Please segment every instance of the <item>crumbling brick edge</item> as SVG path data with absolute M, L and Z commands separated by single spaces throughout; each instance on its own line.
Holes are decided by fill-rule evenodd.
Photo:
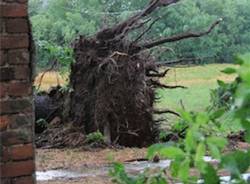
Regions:
M 34 115 L 33 92 L 32 83 L 33 85 L 34 61 L 34 45 L 32 39 L 32 33 L 28 15 L 28 0 L 0 0 L 0 178 L 1 184 L 32 184 L 36 183 L 35 174 L 35 166 L 34 135 Z

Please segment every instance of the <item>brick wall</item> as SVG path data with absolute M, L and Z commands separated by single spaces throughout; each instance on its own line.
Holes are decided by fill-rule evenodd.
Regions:
M 0 144 L 0 175 L 2 184 L 28 184 L 35 183 L 34 170 L 35 172 L 34 158 L 33 133 L 34 128 L 33 125 L 34 121 L 32 91 L 32 49 L 31 34 L 27 12 L 27 0 L 0 0 Z

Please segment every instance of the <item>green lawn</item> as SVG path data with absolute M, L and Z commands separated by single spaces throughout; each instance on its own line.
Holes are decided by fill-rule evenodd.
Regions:
M 195 66 L 191 67 L 179 68 L 173 68 L 168 74 L 161 82 L 165 84 L 172 85 L 183 85 L 189 88 L 185 89 L 164 89 L 158 90 L 158 96 L 162 98 L 159 101 L 156 105 L 157 107 L 162 109 L 167 108 L 173 110 L 177 110 L 182 108 L 182 103 L 185 108 L 185 110 L 190 111 L 203 111 L 210 103 L 210 93 L 211 89 L 215 89 L 217 86 L 217 79 L 227 82 L 234 80 L 235 76 L 224 74 L 220 71 L 228 67 L 237 67 L 236 65 L 228 64 L 208 64 L 210 65 Z M 173 116 L 168 115 L 169 122 L 173 122 L 176 118 L 172 117 Z
M 210 96 L 210 89 L 214 89 L 217 85 L 214 83 L 203 83 L 201 84 L 195 84 L 191 86 L 188 87 L 188 89 L 184 89 L 164 90 L 159 90 L 158 93 L 159 97 L 161 97 L 161 99 L 157 105 L 162 108 L 167 108 L 175 110 L 182 108 L 182 104 L 184 106 L 186 110 L 193 111 L 201 111 L 205 109 L 209 104 Z

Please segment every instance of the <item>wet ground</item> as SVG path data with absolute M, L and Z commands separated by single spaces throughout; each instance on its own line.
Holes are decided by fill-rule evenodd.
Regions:
M 114 161 L 123 162 L 128 173 L 133 174 L 141 172 L 147 167 L 154 168 L 158 167 L 163 168 L 167 168 L 171 162 L 168 160 L 162 160 L 158 163 L 154 163 L 150 161 L 139 161 L 125 162 L 129 160 L 134 160 L 146 157 L 146 149 L 131 148 L 127 148 L 123 149 L 105 149 L 93 150 L 89 151 L 80 149 L 37 149 L 36 152 L 37 176 L 38 184 L 106 184 L 111 184 L 112 182 L 108 176 L 108 172 L 111 167 L 111 163 Z M 227 184 L 228 177 L 226 177 L 229 173 L 221 173 L 222 178 Z M 218 161 L 214 160 L 213 161 L 210 157 L 206 157 L 203 159 L 209 162 L 215 163 Z M 245 179 L 249 179 L 250 175 L 244 175 Z
M 98 149 L 90 151 L 81 149 L 36 149 L 36 158 L 37 174 L 38 184 L 103 184 L 111 184 L 111 182 L 107 175 L 109 168 L 110 164 L 114 161 L 120 162 L 124 162 L 128 160 L 139 158 L 145 158 L 146 154 L 146 149 L 130 148 L 123 149 Z

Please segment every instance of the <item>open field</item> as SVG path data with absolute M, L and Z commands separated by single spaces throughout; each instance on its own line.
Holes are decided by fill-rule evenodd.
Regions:
M 40 90 L 44 90 L 46 91 L 50 89 L 48 88 L 59 85 L 64 86 L 67 82 L 67 77 L 61 77 L 63 76 L 58 73 L 53 71 L 44 73 L 42 72 L 37 75 L 35 79 L 34 84 L 37 88 L 38 87 L 40 86 Z
M 163 79 L 163 83 L 170 85 L 182 85 L 188 87 L 188 89 L 161 90 L 159 90 L 159 95 L 161 98 L 159 105 L 161 107 L 166 107 L 172 109 L 176 109 L 181 108 L 181 101 L 186 110 L 193 111 L 200 111 L 205 109 L 209 105 L 210 95 L 210 90 L 217 88 L 217 80 L 222 80 L 226 82 L 230 82 L 230 81 L 234 80 L 235 76 L 233 75 L 228 75 L 221 73 L 221 69 L 222 70 L 228 67 L 235 67 L 235 65 L 225 64 L 212 64 L 208 65 L 197 66 L 184 68 L 173 68 L 169 73 L 167 77 Z

